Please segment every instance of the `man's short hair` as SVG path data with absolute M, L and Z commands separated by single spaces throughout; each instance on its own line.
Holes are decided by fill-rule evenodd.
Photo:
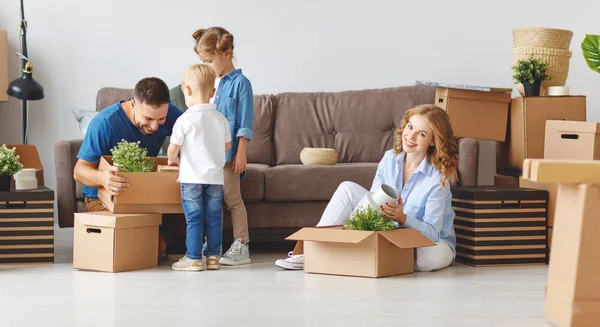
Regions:
M 154 107 L 158 107 L 162 105 L 170 103 L 170 94 L 169 89 L 165 82 L 159 78 L 153 77 L 149 77 L 141 80 L 135 85 L 134 98 L 141 103 L 145 103 Z

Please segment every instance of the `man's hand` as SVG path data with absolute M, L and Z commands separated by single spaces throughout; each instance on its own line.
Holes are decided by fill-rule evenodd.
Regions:
M 387 216 L 392 219 L 401 224 L 404 224 L 406 220 L 406 216 L 403 212 L 403 203 L 400 194 L 398 194 L 398 203 L 391 203 L 387 202 L 385 205 L 381 206 L 380 207 Z
M 238 150 L 238 153 L 234 156 L 232 164 L 232 169 L 233 169 L 235 173 L 241 174 L 242 172 L 246 170 L 247 166 L 247 158 L 245 152 L 240 153 Z
M 118 171 L 118 167 L 112 166 L 107 170 L 102 172 L 102 185 L 111 195 L 116 196 L 122 192 L 128 187 L 130 186 L 129 181 L 125 178 L 115 175 Z

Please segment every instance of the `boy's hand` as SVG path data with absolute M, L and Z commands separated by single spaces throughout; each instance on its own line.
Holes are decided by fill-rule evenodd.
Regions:
M 242 172 L 246 170 L 247 166 L 247 158 L 245 153 L 239 153 L 239 152 L 233 157 L 232 168 L 235 173 L 241 174 Z
M 171 166 L 179 166 L 180 162 L 180 158 L 179 157 L 175 157 L 173 160 L 169 159 L 168 160 L 168 165 Z

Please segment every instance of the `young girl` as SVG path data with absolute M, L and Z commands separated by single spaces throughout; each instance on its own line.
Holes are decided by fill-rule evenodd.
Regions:
M 458 147 L 446 112 L 435 105 L 421 105 L 406 112 L 398 130 L 393 149 L 386 152 L 380 162 L 371 189 L 371 193 L 384 183 L 395 188 L 398 194 L 397 203 L 388 203 L 380 208 L 388 217 L 394 220 L 398 227 L 407 227 L 415 229 L 436 243 L 436 246 L 418 248 L 415 266 L 415 271 L 431 271 L 447 267 L 454 261 L 456 241 L 453 225 L 455 214 L 451 206 L 450 182 L 457 180 L 458 157 L 457 152 Z M 348 218 L 355 207 L 368 191 L 356 183 L 350 182 L 343 182 L 334 193 L 317 226 L 340 225 Z M 304 269 L 304 255 L 293 255 L 289 253 L 289 258 L 277 260 L 275 265 L 287 269 Z
M 226 30 L 220 27 L 197 30 L 192 36 L 196 42 L 195 50 L 202 62 L 210 66 L 215 70 L 217 77 L 215 82 L 216 94 L 210 101 L 217 105 L 217 109 L 228 119 L 232 141 L 231 150 L 226 153 L 226 164 L 224 168 L 224 201 L 227 207 L 231 212 L 234 237 L 235 241 L 229 249 L 220 260 L 221 265 L 239 265 L 251 263 L 248 246 L 249 238 L 246 208 L 242 200 L 240 186 L 240 176 L 246 169 L 247 163 L 246 150 L 248 141 L 252 139 L 253 109 L 253 93 L 250 81 L 242 74 L 242 70 L 234 67 L 233 61 L 234 37 Z

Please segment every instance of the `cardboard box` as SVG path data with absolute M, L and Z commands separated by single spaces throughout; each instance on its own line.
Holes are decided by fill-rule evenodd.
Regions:
M 6 92 L 8 88 L 9 82 L 8 59 L 8 45 L 7 30 L 0 30 L 0 102 L 8 101 L 8 96 Z
M 544 152 L 544 158 L 549 159 L 569 159 L 596 160 L 600 159 L 600 123 L 595 122 L 561 121 L 550 120 L 546 122 L 546 130 Z
M 117 196 L 112 196 L 107 190 L 102 187 L 98 187 L 98 197 L 111 213 L 183 213 L 181 198 L 180 184 L 177 180 L 179 175 L 178 172 L 156 172 L 157 165 L 167 165 L 167 158 L 160 158 L 151 158 L 155 160 L 154 172 L 135 173 L 125 172 L 119 172 L 118 175 L 128 179 L 130 184 L 128 188 Z M 111 156 L 102 156 L 99 165 L 98 170 L 107 170 L 113 163 Z
M 507 175 L 502 175 L 496 174 L 494 178 L 494 186 L 498 186 L 519 187 L 519 177 Z
M 555 226 L 553 230 L 552 253 L 550 259 L 545 304 L 545 316 L 558 327 L 598 326 L 600 318 L 600 283 L 598 279 L 600 272 L 598 238 L 600 231 L 600 220 L 597 215 L 600 210 L 600 186 L 587 184 L 574 185 L 566 184 L 559 184 L 556 209 Z
M 513 187 L 485 186 L 461 186 L 452 188 L 452 205 L 456 215 L 454 225 L 457 241 L 456 254 L 456 262 L 474 266 L 521 265 L 528 264 L 545 264 L 547 260 L 547 192 L 543 191 Z
M 114 214 L 107 212 L 93 212 L 91 213 L 76 213 L 74 225 L 73 267 L 77 269 L 110 272 L 119 272 L 154 268 L 158 267 L 158 249 L 159 227 L 163 217 L 159 214 Z
M 295 253 L 304 253 L 304 272 L 312 273 L 366 277 L 384 277 L 414 273 L 415 248 L 435 245 L 436 244 L 414 229 L 406 228 L 380 232 L 345 230 L 340 226 L 332 226 L 330 227 L 306 227 L 286 238 L 288 240 L 300 241 Z M 302 251 L 297 250 L 302 247 Z
M 586 96 L 570 96 L 560 97 L 551 96 L 547 97 L 529 97 L 512 99 L 509 117 L 507 142 L 500 142 L 496 143 L 497 174 L 522 175 L 523 160 L 527 158 L 544 158 L 545 133 L 547 120 L 586 121 Z
M 486 140 L 505 141 L 506 137 L 509 104 L 511 99 L 511 92 L 489 92 L 447 88 L 436 88 L 436 93 L 435 104 L 446 111 L 448 113 L 455 137 L 459 137 L 472 138 Z M 478 121 L 484 121 L 485 123 L 478 123 Z
M 531 181 L 545 183 L 565 183 L 578 184 L 582 183 L 591 184 L 600 184 L 600 161 L 596 160 L 577 160 L 555 159 L 526 159 L 524 162 L 523 174 L 522 178 Z
M 20 156 L 19 161 L 23 166 L 23 168 L 31 168 L 36 169 L 36 177 L 38 182 L 38 186 L 45 186 L 44 176 L 44 172 L 43 168 L 37 149 L 35 145 L 7 144 L 8 149 L 16 148 L 16 154 Z M 11 186 L 14 187 L 15 183 L 14 176 L 11 181 Z
M 46 187 L 41 187 L 34 190 L 22 190 L 6 192 L 0 192 L 0 265 L 31 264 L 54 264 L 54 192 Z

